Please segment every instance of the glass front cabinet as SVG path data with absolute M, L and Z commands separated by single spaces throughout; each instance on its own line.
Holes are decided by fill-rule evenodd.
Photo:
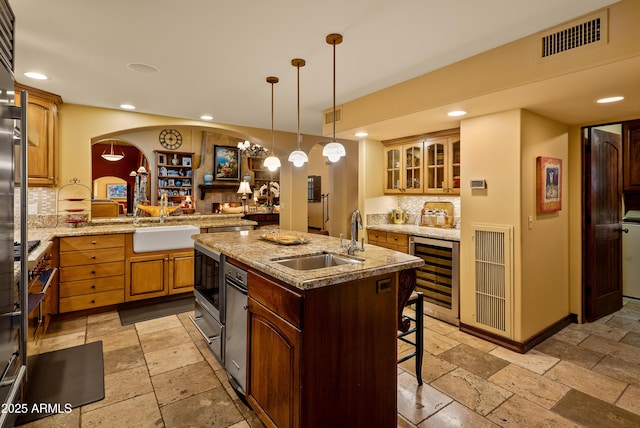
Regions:
M 458 135 L 453 137 L 444 137 L 429 139 L 425 140 L 425 166 L 426 172 L 425 193 L 436 193 L 459 194 L 460 190 L 460 139 Z
M 384 142 L 384 193 L 389 194 L 407 193 L 420 194 L 447 194 L 458 195 L 460 191 L 460 143 L 459 130 L 455 129 L 436 133 Z
M 391 146 L 385 148 L 385 193 L 423 193 L 423 180 L 424 176 L 423 161 L 423 142 L 419 141 L 411 143 Z

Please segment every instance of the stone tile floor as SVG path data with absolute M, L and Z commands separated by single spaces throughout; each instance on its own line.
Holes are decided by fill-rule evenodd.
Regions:
M 592 324 L 572 324 L 524 355 L 512 352 L 459 331 L 456 327 L 425 316 L 423 373 L 424 385 L 418 386 L 415 377 L 415 360 L 411 359 L 398 367 L 398 427 L 636 427 L 640 426 L 640 301 L 625 299 L 624 308 Z M 152 320 L 128 326 L 121 326 L 117 311 L 52 323 L 46 338 L 30 351 L 45 352 L 99 340 L 103 342 L 105 373 L 105 399 L 62 414 L 35 421 L 25 427 L 259 427 L 263 426 L 253 412 L 232 392 L 224 371 L 207 349 L 204 341 L 188 319 L 189 313 Z M 399 354 L 409 352 L 409 345 L 399 344 Z

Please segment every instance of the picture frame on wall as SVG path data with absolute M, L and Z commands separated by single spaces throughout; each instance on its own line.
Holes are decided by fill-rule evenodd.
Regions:
M 126 198 L 127 196 L 127 187 L 126 182 L 122 184 L 107 184 L 106 187 L 107 198 L 111 199 Z
M 239 181 L 241 176 L 240 159 L 240 151 L 237 147 L 223 146 L 214 146 L 214 180 L 235 181 Z
M 536 207 L 538 213 L 548 213 L 560 211 L 562 207 L 562 160 L 555 158 L 538 156 L 536 159 Z
M 188 156 L 184 156 L 182 159 L 182 166 L 190 167 L 192 165 L 192 161 L 191 157 Z

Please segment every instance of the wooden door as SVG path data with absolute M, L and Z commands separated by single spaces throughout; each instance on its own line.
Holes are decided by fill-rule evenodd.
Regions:
M 168 255 L 155 255 L 137 256 L 127 259 L 127 269 L 125 281 L 126 292 L 125 293 L 125 300 L 129 301 L 149 298 L 162 296 L 167 294 L 167 271 L 166 267 L 168 260 Z
M 173 294 L 193 291 L 194 287 L 194 254 L 192 250 L 180 253 L 172 254 L 170 258 L 170 270 L 171 284 L 169 290 L 169 294 Z
M 621 136 L 590 127 L 584 149 L 583 163 L 584 211 L 583 230 L 585 239 L 583 245 L 583 309 L 585 320 L 591 322 L 622 308 L 622 254 L 621 237 L 622 160 L 622 147 Z
M 623 151 L 624 169 L 624 188 L 625 192 L 640 191 L 640 120 L 623 123 L 624 147 Z

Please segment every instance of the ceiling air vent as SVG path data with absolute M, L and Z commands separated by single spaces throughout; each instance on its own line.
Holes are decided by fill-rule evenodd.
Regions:
M 592 15 L 585 19 L 578 22 L 573 22 L 551 33 L 548 33 L 542 36 L 541 41 L 542 58 L 544 58 L 583 47 L 605 42 L 607 32 L 606 17 L 606 10 L 596 16 Z
M 334 113 L 333 109 L 332 109 L 325 112 L 325 120 L 324 124 L 326 125 L 331 124 L 334 122 Z M 341 121 L 341 109 L 337 108 L 336 107 L 335 114 L 335 121 L 336 123 Z
M 12 72 L 14 71 L 14 24 L 15 18 L 10 6 L 6 0 L 0 0 L 0 63 L 2 63 L 6 69 Z

